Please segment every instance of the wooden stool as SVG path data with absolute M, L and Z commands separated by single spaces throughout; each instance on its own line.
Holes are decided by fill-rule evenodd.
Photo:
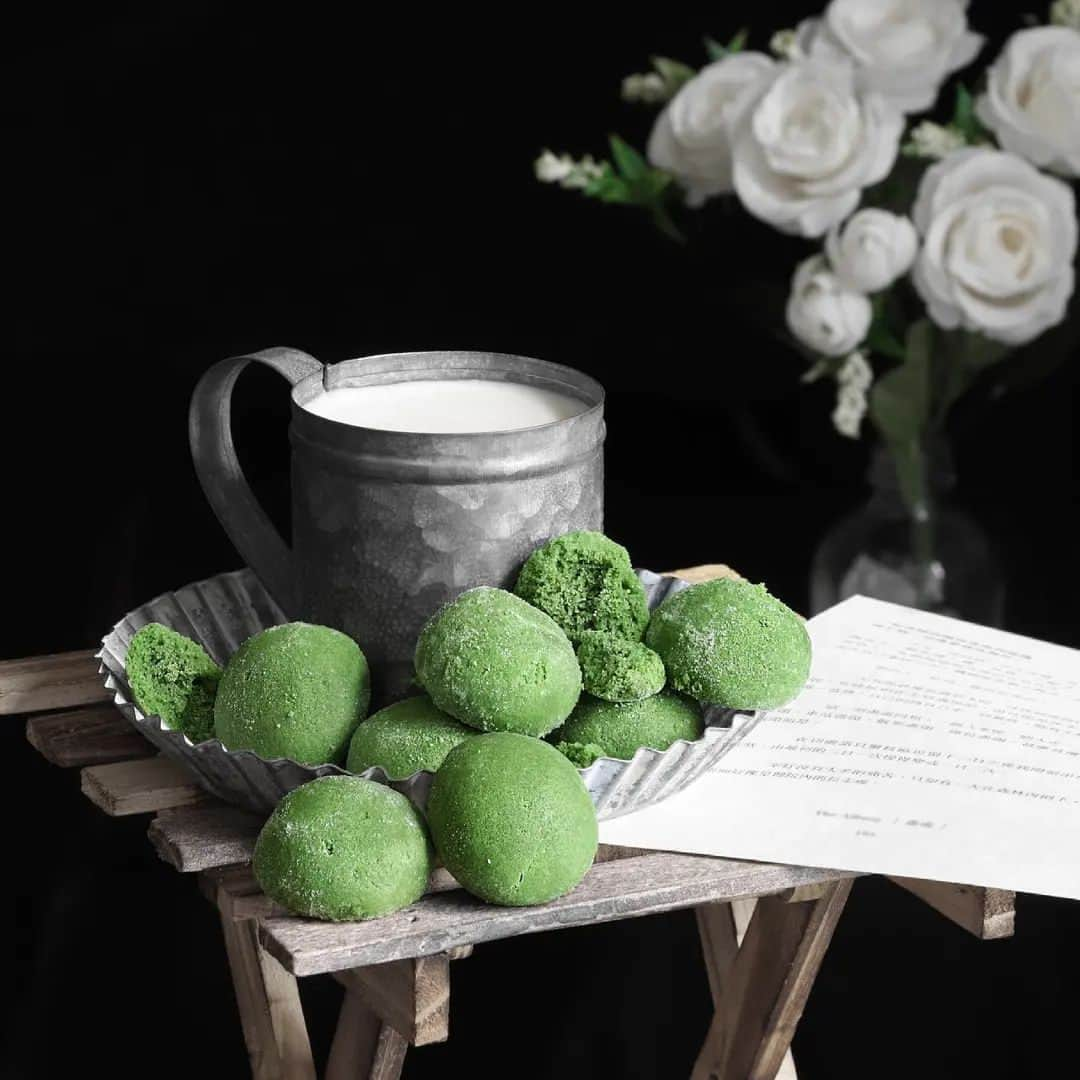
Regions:
M 82 791 L 108 815 L 153 814 L 148 835 L 159 856 L 180 872 L 195 874 L 203 893 L 218 909 L 253 1076 L 261 1078 L 315 1078 L 316 1072 L 298 990 L 297 977 L 331 975 L 344 987 L 343 1001 L 325 1072 L 327 1078 L 366 1077 L 389 1080 L 400 1075 L 407 1049 L 448 1038 L 451 962 L 466 958 L 476 943 L 692 907 L 696 912 L 715 1013 L 691 1076 L 696 1080 L 767 1080 L 778 1075 L 795 1078 L 788 1047 L 851 887 L 852 873 L 627 849 L 601 848 L 595 865 L 574 892 L 540 908 L 499 908 L 482 903 L 461 890 L 444 869 L 433 873 L 426 896 L 406 910 L 369 922 L 329 923 L 291 917 L 262 894 L 248 865 L 262 818 L 224 804 L 201 790 L 182 767 L 164 758 L 110 705 L 90 651 L 0 663 L 0 714 L 36 713 L 27 720 L 27 739 L 49 762 L 81 769 Z M 1013 932 L 1014 894 L 1001 891 L 897 878 L 898 883 L 980 938 L 1004 937 Z M 699 580 L 729 570 L 710 566 L 678 574 Z

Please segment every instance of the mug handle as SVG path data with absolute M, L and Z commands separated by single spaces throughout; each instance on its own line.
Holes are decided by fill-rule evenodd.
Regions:
M 193 393 L 189 411 L 189 438 L 194 465 L 204 492 L 215 514 L 238 551 L 282 609 L 290 615 L 295 613 L 295 588 L 289 549 L 252 493 L 235 452 L 231 430 L 231 396 L 237 377 L 250 362 L 262 363 L 280 374 L 293 386 L 306 377 L 323 370 L 323 365 L 313 357 L 301 351 L 285 347 L 275 347 L 251 354 L 234 357 L 218 362 L 203 375 Z

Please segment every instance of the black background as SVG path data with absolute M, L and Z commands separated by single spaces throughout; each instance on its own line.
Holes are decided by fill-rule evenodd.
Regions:
M 535 183 L 530 163 L 542 147 L 603 154 L 609 130 L 643 144 L 651 114 L 618 101 L 619 80 L 658 52 L 700 64 L 703 33 L 724 39 L 749 22 L 758 48 L 808 7 L 763 1 L 704 12 L 545 6 L 482 15 L 453 8 L 436 17 L 410 9 L 370 16 L 308 6 L 288 12 L 194 3 L 75 13 L 42 7 L 7 22 L 0 47 L 3 126 L 3 365 L 4 557 L 0 657 L 88 647 L 125 611 L 163 590 L 235 566 L 238 560 L 203 500 L 187 456 L 185 407 L 198 375 L 217 358 L 274 344 L 296 345 L 329 362 L 373 352 L 469 346 L 539 356 L 588 370 L 609 389 L 607 529 L 650 568 L 726 560 L 803 609 L 810 552 L 830 522 L 860 500 L 867 449 L 831 432 L 829 389 L 798 387 L 799 361 L 774 337 L 792 265 L 812 249 L 718 204 L 689 220 L 690 245 L 678 249 L 637 216 Z M 112 1076 L 242 1073 L 245 1057 L 213 913 L 194 887 L 153 858 L 141 820 L 107 821 L 77 793 L 77 778 L 43 764 L 12 720 L 1 728 L 9 800 L 4 819 L 15 948 L 2 1073 L 46 1078 L 76 1067 L 106 1067 Z M 1080 906 L 1022 897 L 1015 940 L 979 944 L 883 880 L 858 882 L 795 1042 L 802 1077 L 1040 1077 L 1073 1053 Z M 489 945 L 456 968 L 452 1043 L 411 1053 L 407 1077 L 466 1067 L 479 1076 L 686 1076 L 708 1020 L 708 994 L 689 913 Z M 1073 418 L 1076 363 L 1032 388 L 997 400 L 985 389 L 959 410 L 953 426 L 961 483 L 956 497 L 992 535 L 1009 580 L 1008 628 L 1078 646 Z M 243 378 L 235 415 L 242 457 L 258 492 L 286 528 L 287 394 L 269 372 Z M 975 0 L 971 20 L 998 45 L 1021 21 L 1011 6 Z M 333 989 L 308 985 L 317 1048 L 325 1048 L 335 1005 Z

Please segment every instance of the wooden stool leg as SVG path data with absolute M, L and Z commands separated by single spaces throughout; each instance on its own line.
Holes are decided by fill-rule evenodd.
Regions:
M 757 901 L 751 899 L 698 906 L 696 910 L 699 932 L 715 1012 L 720 1010 L 724 983 L 753 915 Z M 797 1080 L 797 1070 L 789 1047 L 783 1059 L 775 1080 Z
M 396 1029 L 384 1022 L 368 1007 L 357 993 L 346 990 L 331 1048 L 326 1073 L 326 1080 L 398 1080 L 404 1064 L 408 1043 Z
M 223 914 L 222 921 L 225 943 L 244 1035 L 255 1080 L 315 1080 L 315 1070 L 296 980 L 258 944 L 255 920 L 236 921 Z
M 734 915 L 714 904 L 697 909 L 717 1010 L 692 1074 L 692 1080 L 772 1080 L 777 1076 L 851 886 L 850 880 L 827 886 L 820 898 L 795 903 L 776 896 L 759 900 L 741 945 L 732 956 L 732 942 L 737 940 Z

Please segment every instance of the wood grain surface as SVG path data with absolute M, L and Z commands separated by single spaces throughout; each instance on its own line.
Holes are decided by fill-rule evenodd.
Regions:
M 11 660 L 0 661 L 0 715 L 10 715 L 61 709 L 110 701 L 112 696 L 105 688 L 93 650 L 81 651 Z
M 51 763 L 63 767 L 76 767 L 149 757 L 158 751 L 123 716 L 113 705 L 109 704 L 58 712 L 40 714 L 29 717 L 26 722 L 26 737 L 29 743 Z
M 84 794 L 96 805 L 112 817 L 160 811 L 176 807 L 206 803 L 213 800 L 184 766 L 162 755 L 137 760 L 96 765 L 84 768 L 81 774 L 81 787 Z
M 800 885 L 841 880 L 854 876 L 829 870 L 789 867 L 665 853 L 655 853 L 595 865 L 579 886 L 569 894 L 543 906 L 522 908 L 494 908 L 458 890 L 429 895 L 402 911 L 368 922 L 336 924 L 291 917 L 268 918 L 260 926 L 261 943 L 293 974 L 307 975 L 443 952 L 452 948 L 523 934 L 651 914 L 712 902 L 776 894 Z

